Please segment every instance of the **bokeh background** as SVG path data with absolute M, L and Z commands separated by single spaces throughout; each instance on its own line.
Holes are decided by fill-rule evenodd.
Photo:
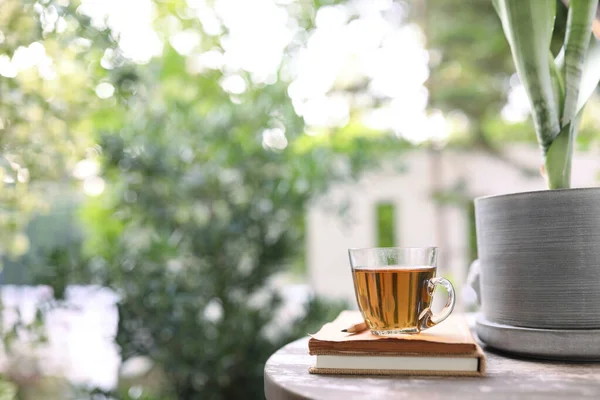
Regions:
M 545 188 L 539 173 L 540 158 L 528 112 L 529 103 L 514 71 L 508 47 L 490 1 L 478 0 L 39 0 L 0 0 L 0 249 L 2 292 L 0 398 L 43 399 L 263 399 L 262 376 L 265 361 L 277 348 L 316 329 L 343 309 L 355 307 L 346 255 L 347 247 L 439 245 L 442 249 L 440 273 L 450 278 L 461 294 L 460 310 L 473 310 L 473 297 L 464 284 L 469 264 L 477 257 L 472 200 L 477 196 Z M 594 96 L 586 109 L 577 143 L 573 180 L 576 186 L 598 186 L 600 103 Z M 566 11 L 560 4 L 555 33 L 558 42 L 564 34 Z

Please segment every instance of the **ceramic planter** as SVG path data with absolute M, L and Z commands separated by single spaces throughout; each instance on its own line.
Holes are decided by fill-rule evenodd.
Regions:
M 532 192 L 484 197 L 475 200 L 476 223 L 479 260 L 473 263 L 469 278 L 481 302 L 481 312 L 477 319 L 476 330 L 479 337 L 486 345 L 508 352 L 537 358 L 600 361 L 600 188 L 587 188 Z
M 478 198 L 475 202 L 477 235 L 480 269 L 480 291 L 483 316 L 490 322 L 521 327 L 555 329 L 600 329 L 600 188 L 587 188 L 530 192 Z

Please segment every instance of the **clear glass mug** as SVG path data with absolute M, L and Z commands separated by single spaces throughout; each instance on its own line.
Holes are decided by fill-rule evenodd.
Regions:
M 455 292 L 451 283 L 445 278 L 435 277 L 437 266 L 437 247 L 425 248 L 377 248 L 349 249 L 349 255 L 356 296 L 359 308 L 367 325 L 374 335 L 414 334 L 440 323 L 450 315 L 455 305 Z M 435 314 L 430 310 L 435 290 L 438 286 L 443 286 L 449 292 L 446 304 L 439 314 Z

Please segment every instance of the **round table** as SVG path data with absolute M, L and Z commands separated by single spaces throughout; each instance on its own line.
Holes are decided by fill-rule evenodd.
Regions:
M 511 358 L 486 350 L 487 364 L 487 377 L 452 378 L 446 377 L 333 376 L 329 375 L 313 375 L 308 373 L 308 369 L 314 362 L 314 357 L 308 355 L 307 338 L 302 338 L 285 346 L 272 355 L 267 362 L 264 371 L 264 382 L 265 396 L 267 400 L 299 399 L 401 399 L 405 398 L 424 399 L 467 399 L 476 398 L 495 399 L 548 399 L 587 398 L 600 399 L 600 364 L 581 364 L 526 360 Z

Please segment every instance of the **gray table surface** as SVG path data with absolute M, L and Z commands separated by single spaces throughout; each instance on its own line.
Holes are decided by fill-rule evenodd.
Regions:
M 487 360 L 487 377 L 452 378 L 446 377 L 388 377 L 384 376 L 370 377 L 318 375 L 310 375 L 307 370 L 314 362 L 314 357 L 308 354 L 308 338 L 302 338 L 283 347 L 271 356 L 265 366 L 265 397 L 269 400 L 298 399 L 428 399 L 549 399 L 570 399 L 587 398 L 600 399 L 600 363 L 567 363 L 511 358 L 485 348 Z

